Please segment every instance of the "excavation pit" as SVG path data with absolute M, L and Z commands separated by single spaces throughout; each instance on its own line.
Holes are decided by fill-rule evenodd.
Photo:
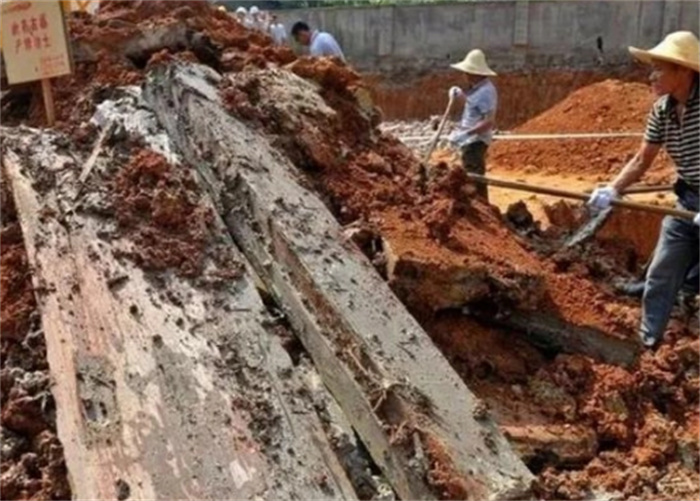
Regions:
M 318 426 L 316 406 L 296 384 L 299 368 L 327 355 L 322 379 L 344 366 L 343 383 L 369 402 L 366 412 L 355 412 L 353 425 L 362 431 L 360 439 L 388 437 L 386 449 L 426 474 L 403 483 L 400 469 L 390 471 L 393 489 L 407 494 L 427 486 L 435 496 L 452 496 L 487 488 L 461 470 L 466 443 L 442 438 L 419 388 L 430 388 L 411 366 L 423 365 L 427 374 L 457 372 L 449 381 L 479 397 L 464 419 L 465 427 L 486 431 L 466 444 L 495 462 L 515 452 L 537 478 L 536 491 L 541 498 L 574 498 L 599 494 L 650 497 L 697 496 L 698 348 L 693 331 L 675 321 L 657 353 L 637 353 L 634 343 L 639 311 L 636 301 L 617 296 L 611 289 L 612 277 L 633 278 L 651 251 L 660 219 L 634 213 L 616 213 L 590 244 L 566 256 L 556 252 L 561 239 L 580 222 L 576 207 L 565 207 L 548 221 L 546 212 L 554 199 L 524 199 L 543 231 L 520 234 L 501 218 L 510 203 L 526 197 L 493 191 L 495 208 L 480 201 L 457 174 L 435 181 L 420 179 L 419 161 L 398 139 L 375 128 L 379 115 L 367 98 L 368 84 L 350 70 L 333 62 L 304 60 L 284 69 L 288 54 L 270 50 L 268 40 L 246 34 L 200 2 L 186 2 L 175 17 L 207 32 L 214 42 L 223 44 L 223 79 L 206 70 L 224 103 L 198 119 L 212 126 L 208 140 L 200 128 L 191 139 L 211 148 L 190 147 L 214 212 L 226 207 L 226 226 L 216 219 L 217 244 L 235 249 L 239 265 L 207 280 L 211 316 L 229 306 L 227 321 L 218 323 L 217 336 L 247 319 L 240 336 L 258 333 L 242 351 L 234 341 L 201 347 L 197 382 L 211 377 L 223 392 L 247 388 L 255 398 L 234 400 L 237 412 L 265 418 L 251 440 L 238 418 L 217 424 L 220 439 L 236 427 L 236 444 L 256 450 L 248 459 L 273 469 L 294 463 L 265 430 L 288 426 Z M 631 131 L 649 104 L 633 99 L 642 88 L 628 81 L 595 83 L 613 75 L 570 76 L 553 74 L 503 77 L 503 108 L 514 110 L 502 123 L 511 130 L 523 126 L 536 114 L 551 108 L 564 122 L 543 119 L 528 132 L 577 132 L 573 124 L 593 126 L 571 114 L 580 108 L 594 118 L 623 114 Z M 165 43 L 170 52 L 150 55 L 156 44 L 136 57 L 108 51 L 120 43 L 98 44 L 110 57 L 80 63 L 75 78 L 57 80 L 59 126 L 77 139 L 93 137 L 80 127 L 94 113 L 94 97 L 117 85 L 143 82 L 144 71 L 198 60 L 213 68 L 208 53 Z M 575 151 L 571 143 L 495 144 L 488 164 L 492 174 L 533 181 L 554 175 L 554 182 L 584 190 L 604 181 L 627 156 L 628 140 L 605 140 L 583 147 L 571 162 L 557 150 Z M 346 457 L 327 446 L 331 431 L 320 426 L 310 433 L 318 449 L 299 444 L 317 462 L 319 474 L 303 469 L 293 478 L 280 474 L 274 488 L 329 497 L 352 496 L 358 479 L 348 472 Z M 172 288 L 155 301 L 190 316 L 172 314 L 170 330 L 147 337 L 138 357 L 159 356 L 177 331 L 182 346 L 202 342 L 202 319 L 191 309 L 196 302 Z M 3 290 L 3 374 L 23 365 L 17 342 L 35 343 L 32 308 Z M 138 10 L 116 1 L 102 15 L 117 43 L 131 36 L 123 23 L 172 23 L 164 2 L 140 2 Z M 294 364 L 281 355 L 276 343 L 258 352 L 264 333 L 254 329 L 269 312 L 296 314 L 288 328 L 310 349 L 294 348 Z M 12 497 L 67 495 L 61 451 L 49 419 L 46 434 L 52 456 L 41 456 L 42 484 Z M 266 163 L 225 150 L 216 128 L 233 118 L 242 133 L 261 138 L 257 152 L 271 152 Z M 302 186 L 310 198 L 260 195 L 272 164 L 290 176 L 289 186 Z M 137 149 L 116 140 L 93 173 L 96 179 L 127 167 Z M 414 97 L 440 91 L 432 108 L 420 111 L 418 101 L 405 101 L 414 118 L 438 113 L 451 82 L 435 80 L 433 88 L 406 89 Z M 232 305 L 222 290 L 241 279 L 266 289 L 267 310 L 252 286 L 245 285 L 250 303 Z M 132 274 L 96 278 L 117 296 L 140 282 L 140 268 Z M 3 400 L 3 429 L 35 432 L 34 425 Z M 3 279 L 7 262 L 22 264 L 21 250 L 12 251 L 18 230 L 3 230 Z M 133 300 L 125 310 L 130 323 L 159 318 L 156 309 Z M 629 93 L 624 109 L 605 113 L 584 100 L 592 96 L 605 105 L 612 94 Z M 327 281 L 348 262 L 360 263 L 362 283 Z M 106 230 L 95 233 L 94 241 L 107 246 L 100 258 L 107 260 L 113 246 L 131 239 L 128 230 L 111 238 Z M 27 95 L 20 94 L 15 122 L 41 126 L 40 107 L 22 111 Z M 142 487 L 125 475 L 107 494 L 121 497 Z M 373 339 L 371 334 L 400 317 L 412 328 Z M 514 458 L 510 466 L 523 476 L 505 496 L 520 497 L 529 474 Z M 44 300 L 58 292 L 30 287 L 25 266 L 20 290 Z M 309 205 L 314 196 L 327 203 L 329 231 L 319 235 L 321 205 Z M 371 324 L 362 320 L 358 290 L 380 319 Z M 81 166 L 94 144 L 84 144 L 72 152 Z M 84 221 L 107 220 L 112 216 L 99 205 Z M 355 228 L 362 252 L 345 235 L 340 224 Z M 174 273 L 148 284 L 160 287 L 185 278 Z M 391 103 L 375 88 L 376 101 L 392 119 Z M 184 108 L 192 94 L 173 94 L 172 104 Z M 320 339 L 346 345 L 337 350 L 311 345 Z M 435 358 L 422 365 L 408 359 L 427 351 Z M 86 39 L 98 34 L 88 21 L 79 21 Z M 576 106 L 564 113 L 566 98 L 577 87 Z M 27 466 L 20 457 L 3 463 L 3 470 Z M 599 158 L 590 169 L 580 167 L 593 150 Z M 383 269 L 399 304 L 373 268 Z M 5 325 L 14 306 L 20 313 L 13 329 Z M 267 367 L 263 353 L 277 368 L 265 377 L 258 371 Z M 41 225 L 57 223 L 51 211 L 43 211 Z M 238 165 L 239 174 L 218 177 L 229 165 Z M 190 373 L 163 369 L 172 381 Z M 661 165 L 655 177 L 668 181 L 668 166 Z M 383 308 L 378 291 L 391 299 L 392 309 Z M 376 414 L 379 427 L 358 422 Z M 225 494 L 230 486 L 218 477 L 214 484 Z M 161 196 L 164 205 L 190 202 Z M 612 256 L 612 264 L 593 262 L 604 254 Z M 258 478 L 250 488 L 269 493 Z M 373 472 L 391 469 L 376 460 Z M 188 367 L 194 357 L 184 357 L 178 367 Z M 227 454 L 208 438 L 215 454 Z M 164 123 L 176 116 L 160 110 Z M 624 123 L 613 123 L 610 130 L 624 130 Z M 370 442 L 375 459 L 382 450 Z M 277 395 L 271 404 L 261 393 Z M 416 328 L 431 336 L 414 336 Z M 133 266 L 127 255 L 121 266 Z M 558 163 L 545 165 L 548 155 Z

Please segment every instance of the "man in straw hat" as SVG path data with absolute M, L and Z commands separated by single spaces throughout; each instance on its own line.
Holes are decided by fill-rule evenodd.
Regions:
M 595 189 L 588 203 L 593 209 L 604 209 L 629 186 L 639 180 L 648 169 L 663 146 L 675 164 L 677 179 L 674 189 L 680 207 L 698 213 L 700 181 L 700 97 L 699 93 L 700 43 L 693 33 L 685 31 L 668 34 L 660 44 L 648 51 L 629 47 L 632 56 L 652 67 L 650 79 L 654 92 L 661 97 L 654 103 L 649 115 L 644 138 L 638 151 L 621 172 L 609 185 Z M 646 278 L 642 302 L 642 320 L 639 334 L 643 345 L 653 347 L 661 340 L 668 323 L 676 296 L 689 269 L 697 262 L 699 252 L 700 214 L 693 222 L 673 217 L 666 217 L 663 222 L 660 236 Z
M 495 115 L 497 107 L 497 90 L 489 77 L 497 75 L 488 67 L 484 53 L 477 48 L 468 53 L 464 60 L 450 66 L 466 74 L 468 89 L 465 93 L 460 87 L 455 86 L 449 89 L 449 99 L 465 98 L 465 104 L 463 114 L 458 126 L 449 137 L 450 142 L 456 147 L 460 149 L 464 169 L 468 172 L 485 175 L 485 155 L 492 140 Z M 478 184 L 477 189 L 479 194 L 488 200 L 487 188 L 485 184 Z

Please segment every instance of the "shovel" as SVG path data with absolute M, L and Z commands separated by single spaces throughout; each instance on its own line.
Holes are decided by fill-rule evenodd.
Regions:
M 418 165 L 417 180 L 418 185 L 420 188 L 421 192 L 425 193 L 429 171 L 429 161 L 431 156 L 437 145 L 448 118 L 455 99 L 450 95 L 447 106 L 434 136 L 430 143 L 422 162 Z
M 570 248 L 585 242 L 592 238 L 605 223 L 612 212 L 614 206 L 609 206 L 609 207 L 594 213 L 585 224 L 578 229 L 573 235 L 568 238 L 564 244 L 564 248 Z
M 593 213 L 589 220 L 574 233 L 564 244 L 564 248 L 569 248 L 585 242 L 594 237 L 597 232 L 605 223 L 612 212 L 613 206 Z M 648 193 L 664 191 L 669 191 L 673 189 L 673 185 L 663 185 L 659 186 L 632 186 L 625 190 L 624 194 L 631 194 Z
M 434 136 L 424 157 L 423 162 L 428 165 L 430 157 L 437 145 L 450 113 L 452 107 L 454 102 L 454 97 L 450 96 L 447 106 L 440 122 L 437 130 Z

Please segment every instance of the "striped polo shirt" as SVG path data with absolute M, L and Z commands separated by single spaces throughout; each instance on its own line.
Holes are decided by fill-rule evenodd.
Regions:
M 675 164 L 679 178 L 686 182 L 692 189 L 696 190 L 700 189 L 700 95 L 697 75 L 694 85 L 687 103 L 682 124 L 676 110 L 676 101 L 671 95 L 665 95 L 655 102 L 649 115 L 645 135 L 645 140 L 650 143 L 664 145 L 669 155 Z

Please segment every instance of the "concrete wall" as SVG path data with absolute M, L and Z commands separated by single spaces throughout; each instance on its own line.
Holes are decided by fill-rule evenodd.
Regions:
M 696 0 L 496 0 L 438 4 L 344 8 L 278 11 L 279 16 L 289 29 L 296 20 L 303 20 L 336 36 L 352 64 L 363 70 L 392 72 L 412 69 L 418 72 L 446 66 L 448 62 L 461 59 L 470 48 L 481 47 L 498 71 L 543 67 L 594 67 L 600 64 L 595 39 L 602 36 L 604 44 L 603 65 L 619 65 L 629 61 L 626 49 L 628 45 L 651 46 L 659 42 L 667 32 L 682 29 L 700 32 L 700 2 Z

